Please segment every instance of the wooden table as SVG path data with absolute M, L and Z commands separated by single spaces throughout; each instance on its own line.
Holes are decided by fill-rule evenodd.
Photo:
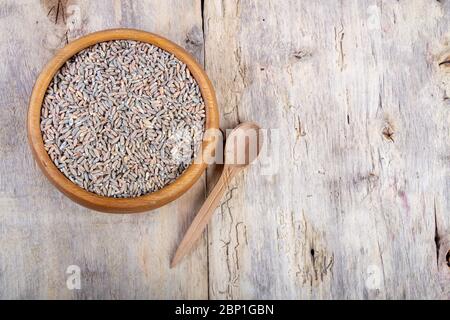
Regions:
M 198 298 L 203 299 L 338 298 L 375 299 L 394 298 L 450 298 L 450 125 L 450 2 L 421 0 L 405 1 L 246 0 L 236 1 L 205 0 L 179 1 L 66 1 L 3 0 L 0 5 L 0 154 L 0 298 L 90 299 L 101 298 Z M 243 121 L 253 120 L 274 132 L 267 145 L 274 154 L 269 163 L 260 162 L 236 178 L 195 251 L 173 270 L 168 264 L 183 234 L 217 177 L 217 168 L 212 168 L 185 196 L 156 211 L 133 215 L 113 215 L 97 213 L 78 206 L 53 188 L 36 166 L 27 144 L 25 124 L 28 100 L 34 82 L 43 65 L 67 42 L 90 32 L 115 27 L 132 27 L 160 34 L 188 49 L 205 68 L 215 86 L 221 114 L 221 128 L 230 128 Z M 80 268 L 81 289 L 70 290 L 66 284 L 72 264 Z M 262 173 L 272 163 L 273 174 Z

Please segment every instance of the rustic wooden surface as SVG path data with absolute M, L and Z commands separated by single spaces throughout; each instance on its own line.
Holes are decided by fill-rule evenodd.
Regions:
M 369 299 L 402 298 L 450 299 L 450 192 L 450 1 L 413 0 L 409 1 L 341 0 L 225 1 L 213 0 L 171 1 L 67 1 L 3 0 L 0 4 L 0 106 L 3 112 L 0 120 L 0 298 L 65 298 L 69 299 L 112 298 L 248 298 L 346 298 Z M 186 48 L 204 65 L 217 91 L 222 128 L 230 128 L 245 120 L 253 120 L 272 130 L 267 145 L 273 152 L 272 163 L 263 160 L 236 178 L 193 254 L 174 269 L 169 269 L 170 258 L 193 216 L 217 177 L 217 168 L 213 168 L 182 198 L 156 211 L 134 215 L 111 215 L 96 213 L 76 205 L 53 188 L 34 164 L 26 139 L 25 119 L 30 91 L 38 73 L 59 47 L 83 34 L 112 27 L 132 27 L 161 34 Z M 81 270 L 81 290 L 69 290 L 66 285 L 68 265 L 78 265 Z

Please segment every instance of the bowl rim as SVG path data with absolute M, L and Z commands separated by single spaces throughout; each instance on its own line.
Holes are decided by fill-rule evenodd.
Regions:
M 63 193 L 71 199 L 84 206 L 97 211 L 112 213 L 126 213 L 141 212 L 156 209 L 178 198 L 190 188 L 200 177 L 205 170 L 207 165 L 203 160 L 214 153 L 216 145 L 215 140 L 204 135 L 200 151 L 194 161 L 176 180 L 157 191 L 133 198 L 115 198 L 98 195 L 86 190 L 69 180 L 56 166 L 50 158 L 44 147 L 40 126 L 41 108 L 46 91 L 51 81 L 56 73 L 66 61 L 79 52 L 97 43 L 114 40 L 131 40 L 149 43 L 169 52 L 186 64 L 199 86 L 205 105 L 206 113 L 205 130 L 219 129 L 219 117 L 216 97 L 213 86 L 205 71 L 187 51 L 169 40 L 156 34 L 136 29 L 120 28 L 99 31 L 85 35 L 71 42 L 57 52 L 55 56 L 47 63 L 39 75 L 34 85 L 30 99 L 27 120 L 28 140 L 34 157 L 38 165 L 48 179 Z

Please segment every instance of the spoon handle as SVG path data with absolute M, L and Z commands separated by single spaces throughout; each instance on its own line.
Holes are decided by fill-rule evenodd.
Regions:
M 208 223 L 214 211 L 217 207 L 225 191 L 227 190 L 229 183 L 240 170 L 239 168 L 225 165 L 222 173 L 218 181 L 200 209 L 190 226 L 180 244 L 171 262 L 171 268 L 178 264 L 185 255 L 189 253 L 192 247 L 201 235 L 204 229 Z

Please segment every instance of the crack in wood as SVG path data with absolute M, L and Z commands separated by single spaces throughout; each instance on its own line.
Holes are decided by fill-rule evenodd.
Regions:
M 439 262 L 440 244 L 440 237 L 438 229 L 437 215 L 436 200 L 434 200 L 433 213 L 434 211 L 434 222 L 435 226 L 434 231 L 434 239 L 436 251 L 436 262 L 439 267 Z
M 446 255 L 446 258 L 447 266 L 450 267 L 450 250 L 449 250 Z
M 67 4 L 69 0 L 48 0 L 46 1 L 41 1 L 43 6 L 49 9 L 47 11 L 47 16 L 50 20 L 51 19 L 53 18 L 53 22 L 55 25 L 62 24 L 66 24 L 66 12 Z
M 384 127 L 382 131 L 382 134 L 385 138 L 386 139 L 392 142 L 394 142 L 394 132 L 392 128 L 388 125 L 389 126 Z
M 233 198 L 235 189 L 236 191 L 238 187 L 230 187 L 225 196 L 225 200 L 221 203 L 220 208 L 222 218 L 225 216 L 225 211 L 227 211 L 230 219 L 229 223 L 228 238 L 227 240 L 221 239 L 220 240 L 224 245 L 225 249 L 225 253 L 226 265 L 228 274 L 227 289 L 221 294 L 227 294 L 227 296 L 232 297 L 232 288 L 237 286 L 236 284 L 239 279 L 239 271 L 240 267 L 239 260 L 239 254 L 238 249 L 240 244 L 238 228 L 242 222 L 234 223 L 234 218 L 230 206 L 230 202 Z M 232 232 L 235 231 L 235 241 L 236 243 L 233 248 L 233 252 L 230 254 L 230 247 L 232 240 Z
M 344 26 L 341 20 L 339 31 L 336 27 L 334 28 L 335 34 L 336 51 L 338 52 L 339 57 L 338 62 L 340 69 L 341 72 L 344 68 L 345 56 L 343 48 L 343 42 L 345 34 L 344 30 Z

